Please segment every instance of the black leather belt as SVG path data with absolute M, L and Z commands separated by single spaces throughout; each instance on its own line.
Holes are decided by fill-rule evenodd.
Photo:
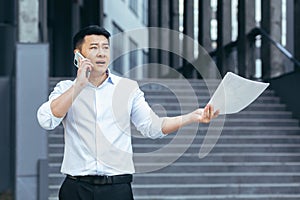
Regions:
M 98 175 L 92 176 L 94 175 L 82 176 L 75 176 L 67 175 L 67 177 L 71 179 L 80 181 L 88 183 L 97 185 L 112 184 L 128 183 L 132 182 L 132 175 L 130 174 L 124 174 L 124 175 L 106 176 Z

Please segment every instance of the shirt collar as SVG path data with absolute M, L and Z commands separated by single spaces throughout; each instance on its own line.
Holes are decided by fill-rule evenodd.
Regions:
M 111 73 L 109 69 L 107 69 L 106 73 L 108 76 L 106 80 L 105 79 L 104 84 L 106 82 L 110 83 L 114 85 L 117 81 L 117 79 L 115 75 Z M 93 85 L 89 82 L 88 84 L 93 87 L 96 87 Z M 76 77 L 74 80 L 75 83 L 76 79 Z M 101 85 L 98 87 L 101 87 L 102 83 Z
M 108 77 L 107 79 L 107 83 L 108 82 L 112 84 L 116 83 L 115 82 L 113 74 L 110 72 L 110 69 L 107 69 L 106 73 Z

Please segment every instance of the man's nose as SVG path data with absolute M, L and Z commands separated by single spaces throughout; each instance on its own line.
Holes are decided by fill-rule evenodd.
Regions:
M 105 54 L 105 52 L 103 48 L 99 48 L 97 54 L 99 56 L 104 56 Z

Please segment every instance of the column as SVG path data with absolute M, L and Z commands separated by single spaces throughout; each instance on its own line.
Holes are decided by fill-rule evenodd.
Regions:
M 225 45 L 231 42 L 232 32 L 231 14 L 231 0 L 223 0 L 223 7 L 222 5 L 223 11 L 223 17 L 222 21 L 223 25 L 223 45 Z
M 210 30 L 211 24 L 210 26 L 212 13 L 210 3 L 210 1 L 208 1 L 198 0 L 199 9 L 198 24 L 199 29 L 198 40 L 199 44 L 208 52 L 212 51 L 212 47 L 211 43 L 212 43 L 210 35 Z
M 208 55 L 207 54 L 213 50 L 212 46 L 211 33 L 210 34 L 211 28 L 211 23 L 212 15 L 211 2 L 209 1 L 198 0 L 199 9 L 198 22 L 198 26 L 199 30 L 198 35 L 198 42 L 200 45 L 198 52 L 197 63 L 200 68 L 201 66 L 201 74 L 200 78 L 206 77 L 207 78 L 215 78 L 216 76 L 215 65 L 217 64 L 211 59 L 207 59 Z
M 150 0 L 148 1 L 149 15 L 149 27 L 159 27 L 159 6 L 160 8 L 159 0 Z M 151 30 L 149 33 L 149 43 L 155 45 L 153 46 L 158 46 L 159 40 L 158 41 L 159 36 L 159 32 L 155 29 L 151 29 Z M 156 49 L 149 49 L 149 63 L 159 63 L 159 51 Z M 149 69 L 149 77 L 157 77 L 159 73 L 158 74 L 157 68 L 153 68 L 155 69 Z
M 51 44 L 50 51 L 50 76 L 57 76 L 55 77 L 64 76 L 71 76 L 76 75 L 76 69 L 73 65 L 73 54 L 72 39 L 73 35 L 72 26 L 72 21 L 76 19 L 72 19 L 72 4 L 73 0 L 66 0 L 62 1 L 48 1 L 48 9 L 49 13 L 48 18 L 49 24 L 48 22 L 49 30 L 49 40 Z
M 239 75 L 244 76 L 245 78 L 246 70 L 246 28 L 246 5 L 245 0 L 239 0 L 238 3 L 238 71 Z
M 16 134 L 15 139 L 16 148 L 15 152 L 16 156 L 15 165 L 16 165 L 15 174 L 15 200 L 21 200 L 25 199 L 38 200 L 38 196 L 40 189 L 40 184 L 38 180 L 42 176 L 48 176 L 48 174 L 39 174 L 39 164 L 41 160 L 48 160 L 47 149 L 47 133 L 39 125 L 37 121 L 36 114 L 38 107 L 47 99 L 48 93 L 48 71 L 49 55 L 48 44 L 26 43 L 19 43 L 16 47 L 16 78 L 15 107 L 16 111 L 15 122 L 15 130 Z
M 14 69 L 13 70 L 14 62 L 14 57 L 15 49 L 14 47 L 17 36 L 15 22 L 17 21 L 16 17 L 17 18 L 15 6 L 16 2 L 14 1 L 0 1 L 0 43 L 2 44 L 2 48 L 0 48 L 1 62 L 0 72 L 0 76 L 7 76 L 11 75 Z
M 24 43 L 28 42 L 33 43 L 39 42 L 39 32 L 38 28 L 39 16 L 39 2 L 36 0 L 29 0 L 25 1 L 19 0 L 19 4 L 18 9 L 19 7 L 19 12 L 18 37 L 19 42 L 24 42 Z
M 161 48 L 159 51 L 159 63 L 166 66 L 170 66 L 170 53 L 166 51 L 161 50 L 162 49 L 169 49 L 171 40 L 168 31 L 163 31 L 163 30 L 159 32 L 159 47 L 161 47 Z M 170 13 L 170 2 L 168 1 L 159 1 L 160 6 L 158 7 L 160 8 L 159 13 L 159 27 L 169 29 L 170 27 L 170 20 L 171 22 Z M 169 72 L 168 68 L 158 70 L 160 71 L 160 76 L 164 77 L 168 75 Z
M 179 0 L 171 0 L 170 7 L 171 11 L 170 22 L 170 29 L 172 29 L 174 31 L 179 32 Z M 177 69 L 180 67 L 180 57 L 174 54 L 170 53 L 170 67 Z M 180 47 L 180 43 L 179 34 L 172 34 L 171 42 L 170 45 L 170 49 L 179 49 Z
M 183 25 L 184 27 L 183 32 L 185 36 L 190 38 L 194 39 L 194 1 L 189 0 L 185 0 L 184 3 L 184 13 Z M 183 57 L 189 60 L 193 60 L 194 58 L 194 48 L 193 44 L 185 42 L 186 37 L 183 40 Z M 183 75 L 187 78 L 191 78 L 195 77 L 194 70 L 192 65 L 186 61 L 184 61 L 183 64 Z
M 231 4 L 231 0 L 223 0 L 223 4 L 222 7 L 223 11 L 222 15 L 222 19 L 220 23 L 222 23 L 222 45 L 223 47 L 231 42 L 232 34 L 232 25 L 231 18 L 232 20 Z M 220 73 L 224 74 L 228 71 L 234 71 L 234 59 L 235 59 L 232 54 L 228 54 L 230 53 L 224 51 L 223 58 L 223 72 Z
M 254 58 L 253 55 L 255 52 L 255 46 L 249 46 L 251 45 L 247 39 L 246 36 L 255 26 L 255 1 L 251 0 L 239 0 L 238 5 L 238 71 L 239 75 L 243 76 L 248 78 L 254 75 L 255 71 L 255 60 L 250 60 L 251 57 Z M 254 45 L 256 44 L 251 44 Z
M 12 81 L 13 77 L 15 58 L 15 44 L 17 36 L 15 23 L 17 17 L 16 10 L 15 1 L 0 1 L 0 43 L 3 45 L 0 49 L 1 60 L 0 75 L 0 109 L 2 114 L 0 118 L 0 125 L 1 129 L 0 136 L 1 137 L 0 144 L 0 156 L 1 160 L 0 171 L 0 175 L 1 179 L 0 184 L 0 193 L 5 194 L 8 196 L 13 196 L 15 179 L 14 164 L 15 157 L 14 150 L 15 150 L 14 133 L 13 129 L 14 125 L 14 104 L 12 94 L 14 94 Z
M 300 61 L 300 47 L 299 49 L 300 43 L 300 36 L 299 38 L 300 32 L 300 24 L 298 20 L 300 19 L 300 0 L 294 0 L 294 38 L 294 46 L 299 48 L 295 48 L 294 51 L 295 58 L 299 61 Z
M 253 0 L 245 0 L 245 4 L 246 12 L 245 14 L 246 18 L 245 28 L 246 34 L 250 32 L 252 29 L 256 27 L 255 14 L 255 1 Z
M 29 1 L 18 0 L 18 14 L 19 18 L 18 31 L 18 42 L 15 46 L 15 91 L 14 93 L 15 97 L 14 104 L 15 138 L 15 174 L 14 199 L 19 200 L 26 199 L 37 200 L 40 198 L 44 199 L 48 198 L 46 191 L 48 192 L 47 185 L 39 182 L 39 180 L 47 180 L 48 174 L 46 173 L 40 174 L 41 171 L 47 171 L 47 166 L 42 170 L 40 166 L 41 161 L 46 161 L 48 157 L 47 152 L 47 136 L 46 131 L 41 128 L 37 122 L 36 113 L 39 106 L 47 99 L 48 93 L 49 47 L 48 43 L 40 43 L 39 26 L 39 1 L 35 0 L 27 0 Z M 47 187 L 42 189 L 41 185 Z M 39 191 L 44 191 L 43 194 Z
M 83 3 L 80 15 L 81 23 L 81 27 L 83 27 L 94 24 L 100 25 L 100 16 L 101 12 L 100 12 L 102 8 L 100 6 L 100 0 L 84 0 L 84 3 Z
M 0 124 L 1 130 L 0 137 L 1 135 L 0 146 L 0 156 L 1 160 L 0 171 L 0 175 L 1 179 L 0 184 L 0 194 L 12 195 L 13 190 L 14 186 L 14 165 L 13 167 L 14 159 L 14 150 L 15 148 L 13 138 L 14 140 L 12 127 L 13 123 L 12 116 L 14 116 L 12 111 L 14 106 L 12 96 L 12 88 L 11 81 L 9 76 L 0 76 L 0 109 L 2 114 L 0 117 Z
M 262 1 L 262 27 L 270 36 L 275 42 L 281 43 L 281 36 L 282 32 L 281 23 L 282 14 L 281 5 L 281 1 Z M 265 78 L 275 77 L 284 73 L 283 56 L 279 50 L 275 46 L 270 44 L 270 43 L 267 39 L 263 38 L 262 43 L 262 73 Z
M 294 34 L 294 25 L 297 26 L 295 23 L 294 16 L 294 1 L 286 1 L 287 5 L 286 18 L 287 18 L 286 23 L 287 23 L 286 48 L 293 56 L 294 54 L 294 43 L 295 39 Z M 291 62 L 289 61 L 285 61 L 289 64 L 284 65 L 286 66 L 286 70 L 287 72 L 295 70 L 294 69 L 294 65 L 289 63 Z M 297 24 L 299 24 L 298 22 Z
M 245 40 L 245 61 L 245 77 L 250 78 L 254 76 L 255 72 L 255 55 L 256 49 L 255 44 L 250 44 L 248 40 Z M 246 15 L 245 28 L 245 34 L 248 34 L 252 29 L 256 27 L 255 14 L 255 1 L 253 0 L 245 0 Z
M 48 40 L 48 19 L 47 4 L 47 0 L 39 0 L 39 26 L 40 38 L 40 42 L 47 42 Z
M 218 68 L 221 75 L 224 75 L 224 65 L 223 67 L 224 60 L 223 37 L 223 0 L 218 0 L 217 3 L 217 23 L 218 21 L 217 30 L 217 63 L 216 63 Z

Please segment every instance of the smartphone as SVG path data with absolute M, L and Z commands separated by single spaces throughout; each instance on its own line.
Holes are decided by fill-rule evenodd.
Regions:
M 78 51 L 77 51 L 74 56 L 74 64 L 78 69 L 79 67 L 79 58 L 82 59 L 84 59 L 84 56 Z M 88 69 L 86 72 L 86 77 L 89 78 L 90 74 L 90 70 Z
M 79 65 L 78 67 L 79 63 L 79 58 L 82 59 L 84 59 L 84 57 L 81 53 L 77 51 L 74 56 L 74 64 L 78 69 Z

